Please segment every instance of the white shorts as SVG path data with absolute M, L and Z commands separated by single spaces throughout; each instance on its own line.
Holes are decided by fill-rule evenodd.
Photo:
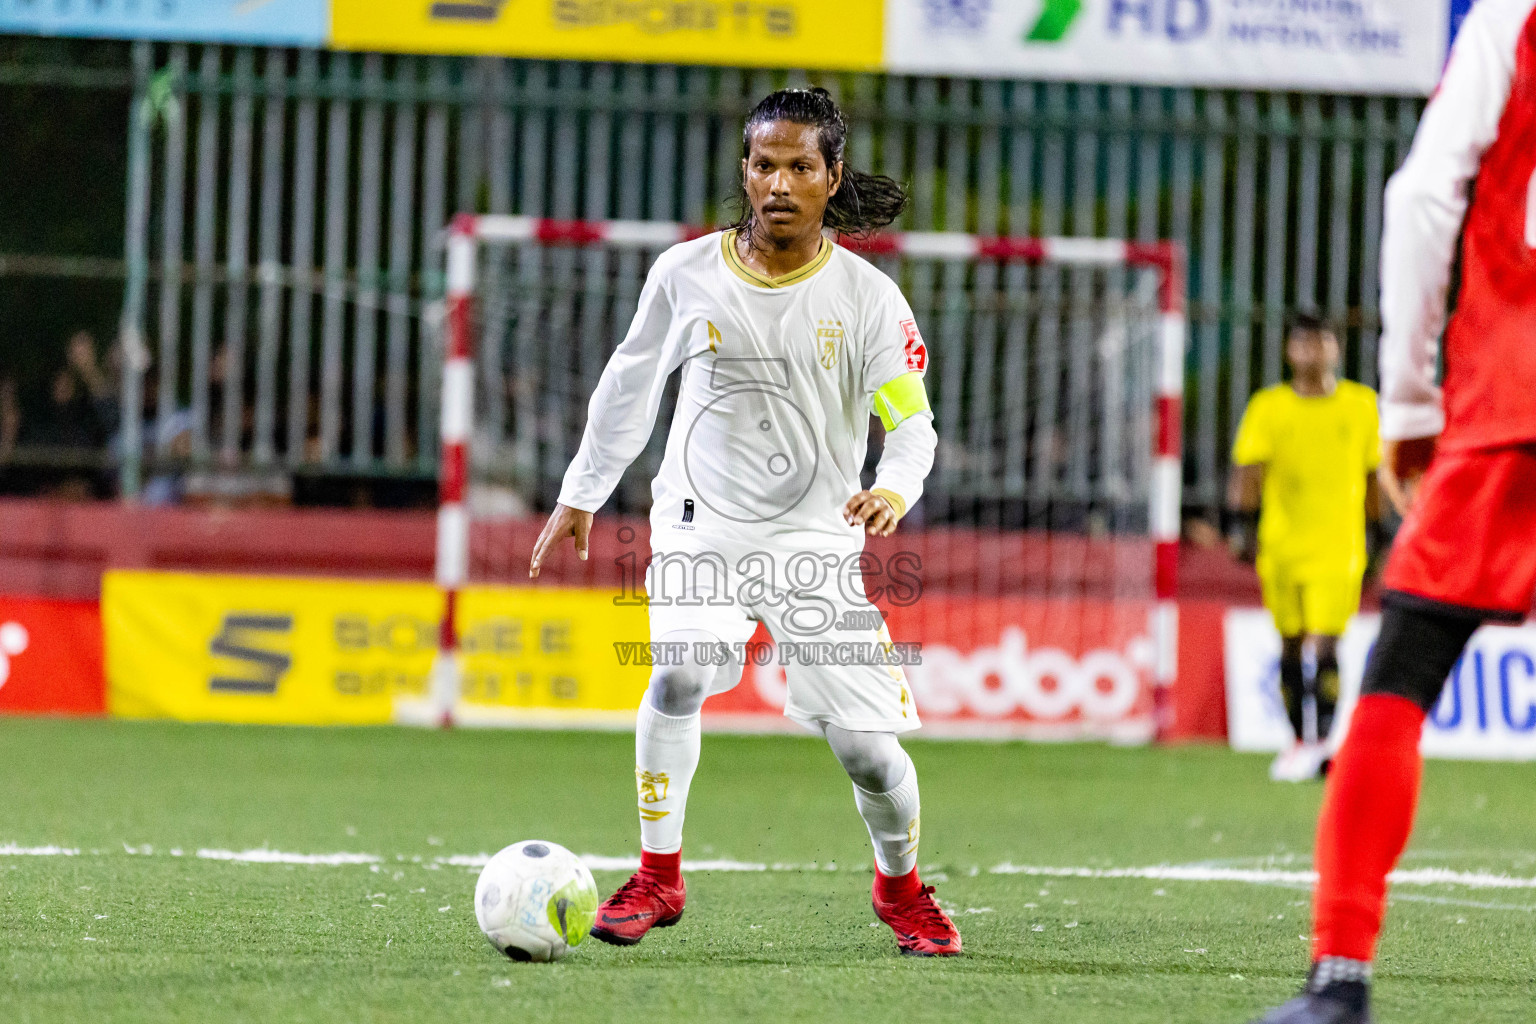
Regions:
M 878 608 L 869 601 L 854 567 L 858 551 L 821 537 L 797 546 L 781 542 L 753 545 L 750 538 L 662 537 L 653 525 L 651 562 L 647 577 L 651 639 L 657 643 L 678 630 L 700 630 L 711 634 L 734 653 L 732 664 L 718 673 L 711 693 L 726 691 L 739 683 L 743 666 L 739 655 L 762 622 L 775 642 L 773 656 L 784 668 L 788 692 L 784 715 L 810 728 L 827 723 L 851 731 L 906 732 L 921 726 L 903 666 L 913 651 L 893 642 Z

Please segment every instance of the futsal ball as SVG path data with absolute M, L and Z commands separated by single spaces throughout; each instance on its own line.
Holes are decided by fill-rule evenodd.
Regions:
M 550 962 L 561 958 L 586 937 L 594 921 L 598 905 L 597 889 L 589 871 L 575 855 L 555 843 L 531 840 L 508 846 L 492 857 L 481 872 L 475 890 L 476 920 L 493 947 L 515 961 Z

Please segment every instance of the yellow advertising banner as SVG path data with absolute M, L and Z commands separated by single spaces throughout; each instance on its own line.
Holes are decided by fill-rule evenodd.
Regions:
M 631 726 L 651 672 L 649 661 L 633 651 L 649 642 L 649 618 L 644 604 L 620 603 L 618 591 L 541 587 L 470 587 L 460 597 L 461 648 L 464 671 L 462 701 L 455 714 L 467 724 L 601 724 Z
M 423 584 L 145 572 L 110 572 L 104 580 L 102 604 L 110 712 L 121 717 L 274 724 L 373 724 L 421 720 L 436 653 L 442 597 L 433 585 Z M 587 589 L 475 588 L 462 594 L 459 619 L 465 672 L 456 716 L 471 724 L 617 724 L 630 721 L 648 679 L 648 665 L 617 653 L 624 645 L 648 639 L 645 607 L 615 603 L 615 593 Z
M 520 57 L 860 70 L 877 70 L 883 58 L 884 0 L 629 0 L 332 0 L 331 46 L 344 49 L 513 56 Z

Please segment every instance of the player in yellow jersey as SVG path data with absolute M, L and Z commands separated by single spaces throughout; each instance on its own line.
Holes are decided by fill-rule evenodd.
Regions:
M 1257 392 L 1246 407 L 1235 442 L 1229 500 L 1240 528 L 1235 543 L 1240 558 L 1257 565 L 1264 601 L 1282 638 L 1280 677 L 1282 695 L 1297 743 L 1278 757 L 1271 770 L 1272 778 L 1299 781 L 1320 775 L 1329 755 L 1328 739 L 1339 694 L 1337 642 L 1358 607 L 1369 550 L 1379 533 L 1380 497 L 1375 472 L 1381 457 L 1376 394 L 1371 388 L 1336 377 L 1341 348 L 1333 328 L 1313 314 L 1297 314 L 1287 325 L 1285 355 L 1292 379 Z M 1315 671 L 1309 680 L 1304 672 L 1304 645 L 1313 641 Z

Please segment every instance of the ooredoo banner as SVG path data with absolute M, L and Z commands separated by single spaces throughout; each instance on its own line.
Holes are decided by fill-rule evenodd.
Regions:
M 903 665 L 926 735 L 1051 740 L 1106 739 L 1121 742 L 1147 742 L 1153 737 L 1153 647 L 1148 630 L 1150 605 L 1140 602 L 1033 599 L 992 599 L 926 594 L 912 606 L 888 608 L 887 625 L 896 644 L 910 647 L 912 658 Z M 765 643 L 747 666 L 736 689 L 709 699 L 705 706 L 706 722 L 713 716 L 716 726 L 759 727 L 780 714 L 787 698 L 786 672 L 775 649 Z M 760 629 L 756 640 L 767 641 Z
M 1519 627 L 1485 626 L 1478 631 L 1450 675 L 1442 697 L 1426 723 L 1421 749 L 1426 756 L 1451 759 L 1536 760 L 1536 625 L 1528 623 Z M 1230 743 L 1235 750 L 1276 752 L 1291 740 L 1278 686 L 1279 638 L 1266 611 L 1245 608 L 1228 612 L 1225 623 L 1226 667 Z M 1341 735 L 1357 698 L 1366 660 L 1379 632 L 1379 615 L 1359 615 L 1352 621 L 1338 648 L 1343 693 L 1334 735 Z
M 882 0 L 679 0 L 337 0 L 332 0 L 332 46 L 349 49 L 439 53 L 484 54 L 524 57 L 810 68 L 878 69 L 882 58 Z
M 431 712 L 428 699 L 442 598 L 432 585 L 145 572 L 111 572 L 105 578 L 103 605 L 111 712 L 126 717 L 279 724 L 369 724 L 418 721 Z M 891 608 L 887 621 L 925 728 L 931 734 L 1146 740 L 1152 732 L 1151 647 L 1145 603 L 984 599 L 927 595 L 913 605 Z M 482 587 L 465 590 L 460 609 L 464 678 L 455 718 L 465 725 L 629 727 L 656 658 L 644 603 L 598 589 Z M 781 716 L 787 693 L 785 658 L 760 629 L 737 687 L 706 702 L 706 725 L 721 730 L 774 730 L 795 728 Z
M 0 0 L 0 33 L 9 33 L 245 43 L 275 45 L 323 46 L 326 42 L 329 26 L 328 0 Z
M 1370 93 L 1428 93 L 1435 87 L 1446 55 L 1452 16 L 1445 0 L 1094 0 L 886 0 L 886 68 L 895 72 Z
M 104 684 L 101 625 L 98 604 L 93 601 L 70 601 L 0 596 L 0 713 L 37 714 L 101 714 L 104 710 Z

